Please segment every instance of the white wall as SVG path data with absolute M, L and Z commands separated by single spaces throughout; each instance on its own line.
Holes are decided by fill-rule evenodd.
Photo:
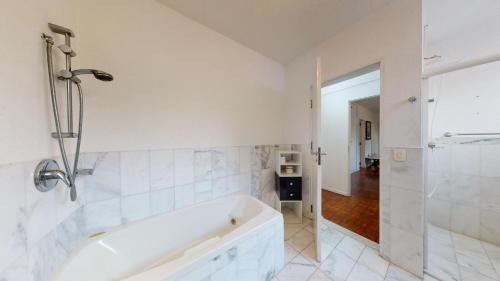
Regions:
M 429 104 L 429 138 L 441 137 L 445 132 L 460 133 L 496 133 L 500 132 L 500 112 L 499 108 L 500 102 L 500 82 L 497 80 L 500 75 L 500 62 L 492 63 L 434 77 L 428 80 L 429 98 L 434 98 L 435 102 Z
M 322 88 L 321 117 L 321 142 L 323 150 L 329 154 L 324 157 L 322 179 L 322 188 L 331 191 L 345 195 L 350 195 L 350 156 L 350 151 L 356 149 L 350 140 L 351 128 L 350 120 L 351 102 L 369 97 L 380 95 L 380 80 L 375 80 L 370 82 L 338 90 L 330 91 L 329 87 Z
M 396 1 L 347 28 L 342 32 L 295 59 L 287 67 L 287 121 L 294 126 L 288 126 L 285 135 L 290 142 L 299 143 L 309 143 L 311 139 L 311 114 L 307 104 L 311 94 L 310 88 L 315 82 L 315 63 L 317 55 L 321 57 L 323 73 L 322 80 L 327 81 L 381 61 L 381 117 L 380 140 L 382 150 L 381 173 L 381 215 L 381 253 L 393 262 L 418 275 L 422 275 L 423 269 L 423 189 L 422 134 L 420 91 L 422 41 L 421 36 L 422 25 L 421 10 L 421 1 L 402 0 Z M 401 163 L 391 161 L 390 154 L 395 147 L 407 148 L 408 161 Z M 409 96 L 417 96 L 417 101 L 414 105 L 408 102 Z M 412 208 L 407 207 L 408 200 L 412 200 L 411 204 Z
M 468 0 L 442 0 L 438 1 L 428 0 L 423 2 L 425 31 L 424 54 L 427 58 L 436 54 L 442 57 L 438 60 L 434 60 L 430 61 L 426 64 L 426 68 L 440 67 L 440 65 L 454 63 L 466 60 L 498 54 L 500 49 L 500 36 L 498 36 L 498 26 L 500 26 L 500 18 L 497 13 L 500 9 L 500 2 L 495 0 L 470 1 Z
M 284 91 L 284 68 L 279 64 L 179 14 L 155 1 L 112 0 L 106 1 L 79 1 L 79 38 L 83 50 L 81 54 L 87 66 L 101 68 L 115 75 L 115 82 L 102 83 L 91 80 L 84 84 L 87 93 L 85 134 L 82 148 L 87 151 L 131 150 L 152 148 L 197 147 L 284 143 L 281 108 Z
M 1 45 L 0 84 L 0 128 L 3 136 L 0 140 L 0 164 L 50 157 L 59 154 L 55 141 L 50 136 L 52 121 L 43 41 L 40 37 L 41 32 L 52 34 L 47 27 L 47 21 L 73 28 L 76 34 L 72 42 L 77 55 L 73 64 L 75 68 L 97 68 L 113 73 L 115 80 L 109 83 L 99 82 L 89 77 L 84 77 L 85 107 L 85 119 L 82 146 L 83 151 L 137 150 L 136 149 L 280 143 L 284 142 L 280 111 L 284 90 L 284 68 L 279 64 L 217 33 L 186 18 L 155 1 L 66 1 L 50 0 L 43 3 L 35 1 L 9 1 L 3 5 L 0 14 L 0 35 L 9 41 Z M 62 58 L 56 48 L 56 71 L 62 67 Z M 54 35 L 57 45 L 62 43 L 62 36 Z M 59 82 L 61 100 L 63 95 L 63 83 Z
M 351 130 L 350 149 L 351 154 L 350 159 L 351 173 L 355 172 L 359 170 L 359 162 L 361 161 L 361 167 L 366 167 L 364 159 L 373 154 L 379 155 L 379 114 L 357 103 L 352 103 L 351 108 Z M 365 133 L 366 127 L 366 123 L 364 121 L 371 121 L 371 140 L 364 140 L 360 138 L 360 127 Z M 361 159 L 359 145 L 360 142 L 364 143 L 364 148 L 363 152 L 365 156 Z M 360 120 L 364 122 L 360 125 Z
M 0 164 L 36 159 L 54 155 L 58 151 L 54 140 L 50 137 L 52 118 L 50 107 L 50 98 L 47 78 L 45 44 L 41 38 L 41 32 L 48 32 L 47 23 L 54 22 L 63 25 L 74 26 L 76 22 L 74 15 L 74 7 L 72 1 L 53 0 L 49 1 L 2 1 L 2 7 L 0 11 L 0 36 L 3 42 L 0 47 Z M 62 66 L 62 57 L 56 53 L 54 63 L 58 69 Z

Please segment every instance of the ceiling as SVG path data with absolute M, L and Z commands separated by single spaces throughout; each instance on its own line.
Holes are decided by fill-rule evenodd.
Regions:
M 394 0 L 243 0 L 156 0 L 161 3 L 202 24 L 260 53 L 273 59 L 282 64 L 287 64 L 295 57 L 334 35 L 346 27 L 352 24 L 379 8 Z
M 380 96 L 376 96 L 376 97 L 369 98 L 357 101 L 355 103 L 364 107 L 368 109 L 373 112 L 379 113 L 380 111 Z

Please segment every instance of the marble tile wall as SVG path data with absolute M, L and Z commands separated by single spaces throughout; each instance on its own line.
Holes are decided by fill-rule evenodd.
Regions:
M 423 149 L 419 148 L 406 148 L 406 161 L 401 162 L 393 160 L 393 148 L 385 148 L 382 156 L 381 183 L 381 209 L 382 215 L 380 233 L 380 250 L 381 254 L 395 264 L 419 276 L 423 275 L 424 248 L 423 244 L 424 232 L 424 190 Z
M 438 142 L 436 148 L 428 151 L 429 165 L 429 184 L 427 192 L 428 198 L 426 202 L 427 212 L 427 220 L 434 225 L 461 234 L 495 244 L 500 246 L 500 186 L 500 172 L 498 164 L 500 160 L 500 141 L 496 140 L 471 141 Z
M 82 238 L 110 227 L 137 220 L 236 192 L 249 193 L 271 205 L 274 188 L 274 152 L 279 149 L 291 149 L 291 145 L 259 145 L 255 146 L 227 147 L 217 148 L 86 153 L 81 156 L 80 168 L 94 168 L 93 175 L 79 178 L 77 183 L 79 196 L 77 202 L 70 202 L 67 188 L 60 183 L 53 192 L 39 193 L 33 186 L 33 172 L 38 160 L 27 163 L 19 163 L 0 167 L 0 183 L 3 196 L 0 203 L 0 220 L 2 224 L 0 231 L 0 281 L 21 280 L 47 280 L 71 252 L 77 242 Z

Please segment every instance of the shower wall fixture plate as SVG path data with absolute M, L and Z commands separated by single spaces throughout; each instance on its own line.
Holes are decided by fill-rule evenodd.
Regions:
M 101 81 L 112 81 L 114 77 L 110 74 L 96 69 L 82 69 L 72 70 L 71 59 L 76 56 L 76 52 L 71 48 L 71 38 L 75 37 L 74 33 L 71 29 L 50 23 L 47 25 L 51 31 L 64 36 L 64 44 L 58 46 L 58 49 L 65 55 L 65 68 L 54 74 L 52 55 L 52 49 L 54 45 L 54 38 L 44 33 L 43 32 L 42 37 L 46 44 L 46 52 L 49 82 L 53 113 L 56 131 L 51 134 L 53 138 L 58 140 L 64 170 L 60 169 L 59 165 L 56 160 L 48 159 L 42 160 L 35 169 L 34 178 L 35 187 L 42 192 L 46 192 L 52 190 L 60 180 L 70 189 L 70 196 L 72 201 L 76 200 L 77 195 L 75 182 L 76 178 L 79 174 L 91 174 L 92 172 L 79 170 L 78 165 L 82 133 L 83 113 L 83 92 L 79 75 L 91 74 L 97 79 Z M 56 81 L 55 77 L 66 84 L 66 108 L 67 126 L 63 132 L 59 112 L 56 89 L 55 85 Z M 78 127 L 76 133 L 73 127 L 73 86 L 76 85 L 78 91 L 79 105 L 79 116 Z M 76 139 L 76 146 L 73 167 L 71 167 L 68 158 L 64 143 L 64 139 Z

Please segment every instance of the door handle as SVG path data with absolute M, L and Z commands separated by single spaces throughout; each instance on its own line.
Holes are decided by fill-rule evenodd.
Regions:
M 318 147 L 316 152 L 315 150 L 313 153 L 315 156 L 316 154 L 318 161 L 317 159 L 318 165 L 321 165 L 321 156 L 325 156 L 329 154 L 326 153 L 321 151 L 321 147 Z

